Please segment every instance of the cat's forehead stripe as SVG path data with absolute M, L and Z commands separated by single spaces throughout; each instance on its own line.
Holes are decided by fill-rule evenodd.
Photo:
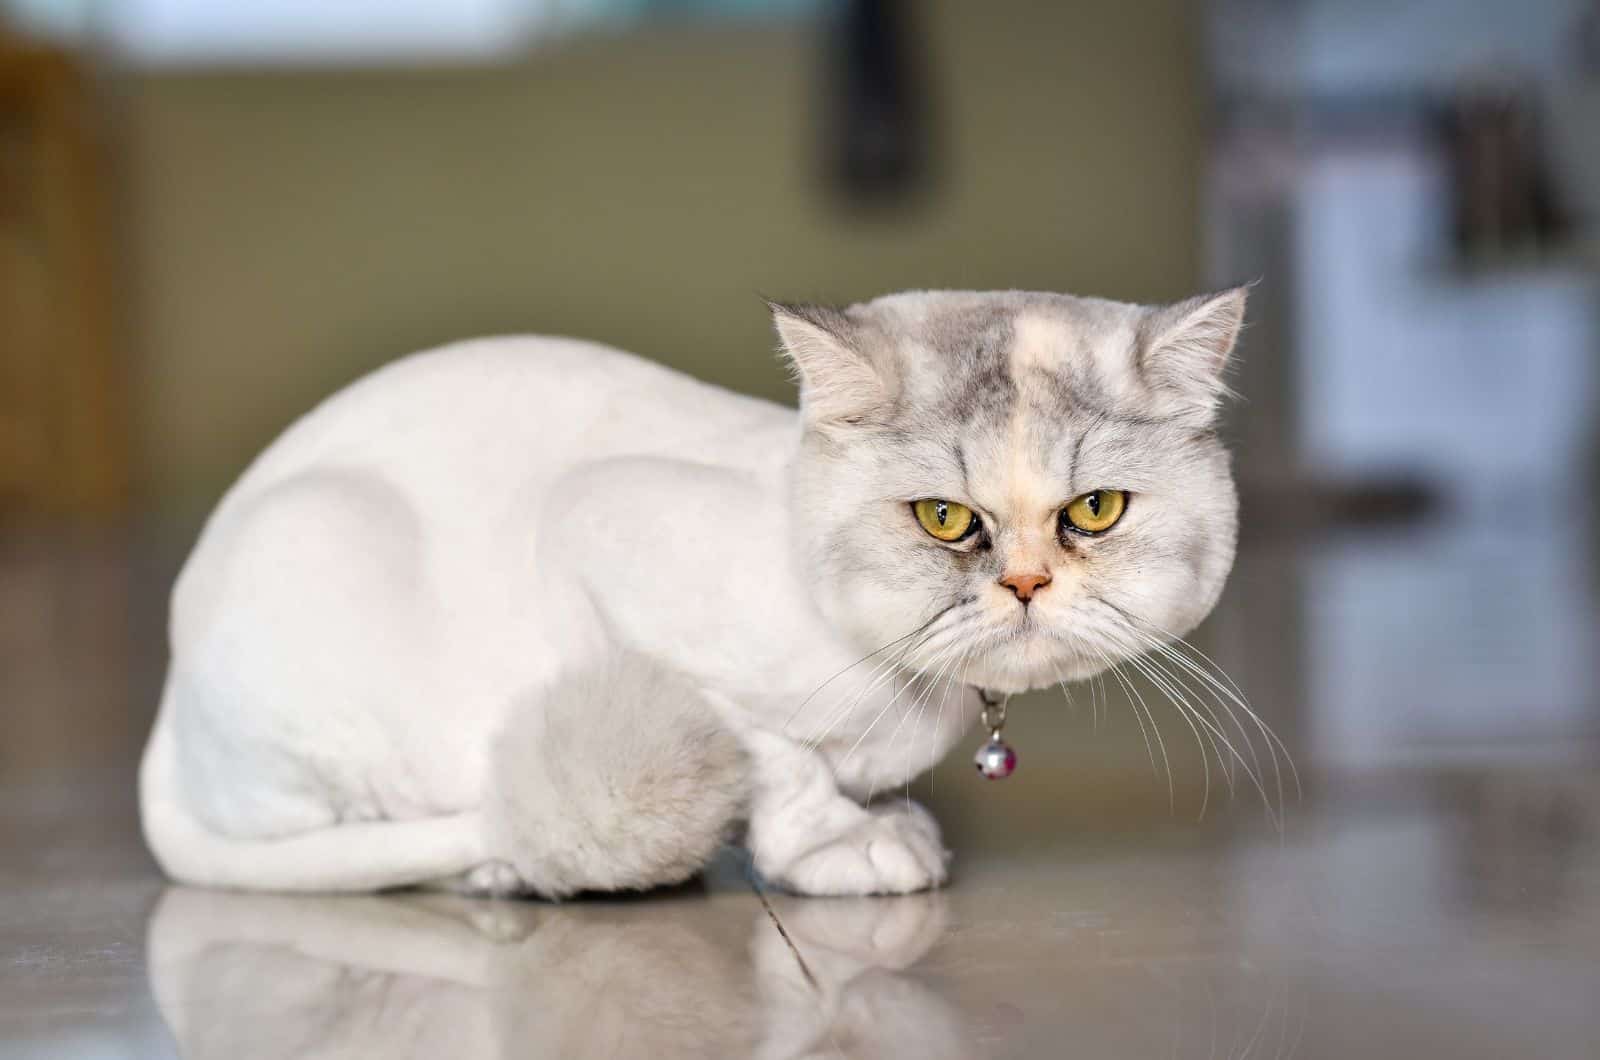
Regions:
M 1071 336 L 1060 320 L 1049 319 L 1036 312 L 1023 311 L 1017 315 L 1012 325 L 1012 338 L 1009 354 L 1011 372 L 1014 378 L 1021 379 L 1036 371 L 1053 376 L 1062 366 L 1062 348 Z
M 1128 406 L 1127 381 L 1117 373 L 1122 361 L 1115 353 L 1126 348 L 1130 367 L 1135 336 L 1124 320 L 1092 304 L 1010 293 L 999 298 L 957 295 L 934 305 L 920 300 L 911 311 L 893 314 L 889 328 L 914 356 L 916 386 L 907 409 L 917 427 L 906 427 L 914 437 L 944 436 L 949 470 L 968 497 L 1007 511 L 1049 510 L 1098 483 L 1082 481 L 1086 438 L 1107 431 L 1112 444 L 1165 423 Z
M 971 430 L 994 429 L 1005 430 L 1022 405 L 1032 406 L 1043 418 L 1062 418 L 1077 410 L 1102 411 L 1109 402 L 1095 374 L 1094 352 L 1085 334 L 1069 317 L 1018 299 L 1020 304 L 978 311 L 952 309 L 925 319 L 923 341 L 936 360 L 936 376 L 941 387 L 939 404 L 945 413 Z
M 980 473 L 1009 512 L 1034 514 L 1055 510 L 1082 483 L 1076 483 L 1085 438 L 1095 427 L 1117 417 L 1106 408 L 1111 403 L 1098 376 L 1092 346 L 1083 329 L 1065 316 L 1023 307 L 1010 316 L 1003 334 L 1008 341 L 975 345 L 962 353 L 975 368 L 966 377 L 967 386 L 986 382 L 992 389 L 985 399 L 965 398 L 962 421 L 965 433 L 990 439 L 984 450 L 991 456 Z M 991 325 L 989 336 L 997 339 L 1001 332 Z

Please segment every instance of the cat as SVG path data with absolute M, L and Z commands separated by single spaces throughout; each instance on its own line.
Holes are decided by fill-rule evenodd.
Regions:
M 775 327 L 800 388 L 799 410 L 724 391 L 620 351 L 571 339 L 523 337 L 474 340 L 400 360 L 347 387 L 294 424 L 252 464 L 210 517 L 174 588 L 170 621 L 171 665 L 139 780 L 144 834 L 167 874 L 195 885 L 281 891 L 362 891 L 421 884 L 498 895 L 646 889 L 690 878 L 728 838 L 741 840 L 764 879 L 803 895 L 917 892 L 946 882 L 949 857 L 933 817 L 907 798 L 871 800 L 936 763 L 975 723 L 984 689 L 1001 695 L 1085 678 L 1195 627 L 1214 605 L 1233 562 L 1238 512 L 1228 455 L 1215 430 L 1247 291 L 1238 288 L 1157 307 L 1051 293 L 928 291 L 894 294 L 844 308 L 772 304 Z

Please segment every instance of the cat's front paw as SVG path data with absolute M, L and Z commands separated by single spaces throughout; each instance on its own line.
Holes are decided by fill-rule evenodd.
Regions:
M 933 888 L 946 883 L 948 854 L 942 844 L 937 823 L 921 805 L 898 801 L 870 809 L 870 815 L 836 838 L 801 855 L 778 875 L 778 881 L 801 894 L 820 895 L 904 894 Z

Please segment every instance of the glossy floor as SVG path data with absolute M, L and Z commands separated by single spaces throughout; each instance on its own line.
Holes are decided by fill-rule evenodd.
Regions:
M 1139 684 L 1166 739 L 1147 750 L 1128 694 L 1114 682 L 1020 705 L 1012 726 L 1024 760 L 1015 778 L 987 785 L 956 759 L 911 786 L 940 813 L 956 856 L 953 884 L 941 893 L 892 899 L 808 900 L 761 892 L 731 851 L 698 884 L 665 894 L 554 905 L 405 894 L 366 898 L 285 898 L 166 888 L 136 836 L 131 767 L 160 668 L 160 596 L 182 536 L 18 537 L 5 544 L 0 629 L 6 721 L 0 771 L 0 1056 L 143 1057 L 851 1056 L 1320 1057 L 1593 1057 L 1600 1049 L 1600 819 L 1593 589 L 1581 551 L 1511 557 L 1535 588 L 1508 601 L 1518 616 L 1486 650 L 1452 600 L 1484 569 L 1474 541 L 1412 533 L 1357 550 L 1336 539 L 1253 547 L 1204 642 L 1286 740 L 1300 767 L 1303 798 L 1251 722 L 1222 728 L 1241 752 L 1229 771 L 1158 697 L 1160 680 Z

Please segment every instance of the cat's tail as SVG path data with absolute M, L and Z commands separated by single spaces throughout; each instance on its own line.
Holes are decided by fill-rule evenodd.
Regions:
M 216 832 L 192 813 L 181 780 L 170 675 L 157 719 L 142 760 L 139 779 L 140 810 L 146 842 L 162 869 L 173 879 L 193 885 L 233 889 L 317 892 L 369 891 L 418 883 L 459 873 L 483 860 L 481 820 L 473 813 L 400 821 L 353 822 L 277 838 L 237 838 Z
M 684 881 L 704 866 L 747 810 L 750 779 L 746 754 L 708 694 L 674 672 L 637 654 L 618 652 L 602 664 L 571 672 L 514 709 L 493 747 L 483 815 L 489 849 L 512 864 L 526 886 L 544 896 L 562 896 L 585 890 L 640 890 Z
M 182 780 L 170 680 L 140 771 L 141 814 L 147 843 L 166 874 L 184 883 L 221 888 L 305 892 L 365 891 L 454 880 L 489 862 L 510 863 L 520 880 L 513 888 L 556 898 L 584 890 L 640 890 L 683 881 L 703 867 L 745 812 L 749 781 L 745 752 L 708 695 L 674 673 L 637 655 L 620 654 L 608 663 L 570 674 L 513 708 L 490 753 L 491 767 L 482 805 L 477 811 L 408 820 L 347 822 L 282 837 L 230 837 L 211 828 L 192 811 Z

